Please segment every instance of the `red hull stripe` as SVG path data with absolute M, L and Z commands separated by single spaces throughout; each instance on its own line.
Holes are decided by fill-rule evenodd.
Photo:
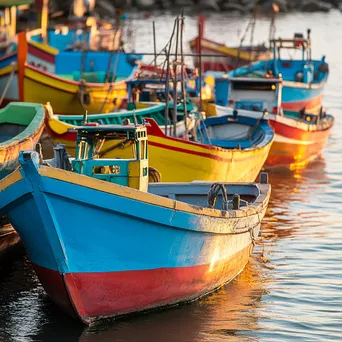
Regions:
M 229 258 L 229 260 L 222 260 L 215 262 L 211 265 L 204 265 L 181 268 L 162 268 L 150 270 L 144 270 L 117 272 L 93 273 L 69 273 L 62 276 L 57 272 L 36 265 L 35 269 L 41 282 L 52 300 L 68 313 L 74 308 L 82 321 L 89 323 L 95 318 L 121 315 L 174 304 L 194 299 L 211 292 L 238 275 L 248 261 L 251 246 L 247 247 Z
M 155 142 L 149 141 L 149 145 L 165 149 L 193 155 L 199 156 L 225 162 L 232 162 L 232 158 L 225 158 L 215 155 L 203 152 L 194 151 L 173 146 L 163 144 Z M 66 133 L 62 135 L 58 135 L 53 132 L 49 129 L 49 132 L 50 130 L 52 136 L 56 139 L 60 138 L 64 140 L 71 141 L 76 141 L 76 133 L 70 132 Z M 251 160 L 254 158 L 255 154 L 250 154 L 249 156 L 245 156 L 237 157 L 234 158 L 234 162 L 239 161 Z
M 329 137 L 330 133 L 330 126 L 329 128 L 325 130 L 311 131 L 307 131 L 292 127 L 276 121 L 270 120 L 269 119 L 270 124 L 274 130 L 276 134 L 287 138 L 305 142 L 316 142 L 319 140 L 325 140 Z
M 220 161 L 232 163 L 232 159 L 230 158 L 225 158 L 210 154 L 202 152 L 194 151 L 177 147 L 149 141 L 149 145 L 154 146 L 168 150 L 170 150 L 188 154 L 204 157 Z M 249 154 L 249 156 L 247 156 L 235 157 L 233 161 L 236 162 L 237 160 L 240 161 L 251 160 L 256 155 L 254 154 Z
M 49 53 L 38 48 L 29 44 L 28 45 L 28 53 L 33 55 L 33 56 L 37 57 L 42 60 L 52 64 L 56 63 L 55 62 L 55 56 L 50 54 Z
M 307 111 L 321 105 L 322 103 L 323 95 L 322 95 L 311 99 L 310 99 L 302 101 L 290 102 L 282 102 L 282 105 L 285 111 L 286 110 L 295 111 L 299 111 L 305 107 Z

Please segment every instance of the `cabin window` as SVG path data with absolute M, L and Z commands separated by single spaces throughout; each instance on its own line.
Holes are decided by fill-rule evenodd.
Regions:
M 277 84 L 272 82 L 256 82 L 258 81 L 252 82 L 238 81 L 234 81 L 232 84 L 232 89 L 235 90 L 246 90 L 265 91 L 275 91 L 277 87 Z

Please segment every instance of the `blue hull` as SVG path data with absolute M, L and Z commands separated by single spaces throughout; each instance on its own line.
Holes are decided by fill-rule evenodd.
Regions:
M 53 300 L 71 314 L 70 306 L 74 308 L 74 312 L 83 321 L 88 323 L 97 317 L 119 315 L 194 299 L 215 289 L 236 276 L 247 263 L 253 240 L 258 235 L 261 220 L 265 212 L 270 188 L 265 184 L 261 195 L 256 185 L 246 186 L 257 198 L 250 215 L 234 218 L 234 212 L 223 214 L 220 210 L 196 209 L 192 203 L 175 210 L 176 201 L 126 188 L 51 168 L 39 168 L 30 160 L 22 162 L 22 172 L 10 175 L 7 184 L 12 183 L 0 195 L 0 204 L 19 234 L 46 290 Z M 62 293 L 57 283 L 63 283 L 68 293 Z M 204 184 L 205 190 L 209 190 L 210 184 Z M 154 288 L 153 292 L 145 290 L 149 288 Z

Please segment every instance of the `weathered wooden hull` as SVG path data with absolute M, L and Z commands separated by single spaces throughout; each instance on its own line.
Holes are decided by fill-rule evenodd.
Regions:
M 26 158 L 21 170 L 16 171 L 0 184 L 3 190 L 0 194 L 0 206 L 8 213 L 10 220 L 20 235 L 30 258 L 47 293 L 62 309 L 86 323 L 90 323 L 97 318 L 122 315 L 193 300 L 214 290 L 232 279 L 241 272 L 247 262 L 260 228 L 260 222 L 265 213 L 271 189 L 267 184 L 234 185 L 230 183 L 227 188 L 238 192 L 240 187 L 253 187 L 256 199 L 250 206 L 234 211 L 225 211 L 204 208 L 105 182 L 53 168 L 36 166 Z M 32 219 L 28 221 L 24 217 L 28 211 Z M 202 184 L 209 190 L 211 184 Z M 65 214 L 72 211 L 72 215 Z
M 0 179 L 3 178 L 13 171 L 19 166 L 18 159 L 20 151 L 25 150 L 34 150 L 43 132 L 45 124 L 44 123 L 44 111 L 42 107 L 42 113 L 38 114 L 36 119 L 34 125 L 31 125 L 32 129 L 25 135 L 21 136 L 16 140 L 9 143 L 4 142 L 0 144 Z M 22 108 L 18 107 L 18 110 L 25 110 L 25 103 Z M 25 115 L 24 111 L 21 115 Z M 12 104 L 8 105 L 11 106 Z
M 270 52 L 266 51 L 257 52 L 257 47 L 253 47 L 251 53 L 245 50 L 241 50 L 237 47 L 228 47 L 202 37 L 201 44 L 201 50 L 202 56 L 201 60 L 202 64 L 202 68 L 204 72 L 209 71 L 228 71 L 247 64 L 258 60 L 262 60 L 270 58 Z M 199 52 L 199 39 L 198 37 L 190 42 L 190 45 L 192 52 L 198 54 Z M 199 67 L 199 57 L 194 57 L 194 63 L 197 68 Z M 207 56 L 209 55 L 218 55 L 216 56 Z

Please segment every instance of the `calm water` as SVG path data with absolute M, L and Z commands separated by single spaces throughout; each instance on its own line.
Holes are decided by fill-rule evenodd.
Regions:
M 340 119 L 342 115 L 341 81 L 342 73 L 342 15 L 337 12 L 328 14 L 302 15 L 291 15 L 278 18 L 278 34 L 285 36 L 287 32 L 302 31 L 312 27 L 314 56 L 320 57 L 323 52 L 328 56 L 331 74 L 325 97 L 325 105 L 336 118 L 336 124 L 322 158 L 303 169 L 291 171 L 282 170 L 270 174 L 273 192 L 267 216 L 264 221 L 262 235 L 248 266 L 239 277 L 216 293 L 190 305 L 151 314 L 137 316 L 115 322 L 104 322 L 94 327 L 86 328 L 65 316 L 46 297 L 28 261 L 24 259 L 18 261 L 9 269 L 1 272 L 0 287 L 0 341 L 121 341 L 178 341 L 282 341 L 289 340 L 312 341 L 342 341 L 342 196 L 342 124 Z M 219 40 L 238 42 L 238 33 L 246 26 L 246 20 L 214 16 L 208 19 L 206 30 Z M 142 26 L 135 40 L 136 51 L 150 49 L 151 18 L 134 19 L 132 24 L 135 28 Z M 171 16 L 159 16 L 156 20 L 158 36 L 158 47 L 163 47 L 173 25 Z M 267 36 L 268 22 L 264 21 L 257 25 L 256 41 L 261 41 Z M 187 20 L 187 40 L 196 35 L 194 18 Z

